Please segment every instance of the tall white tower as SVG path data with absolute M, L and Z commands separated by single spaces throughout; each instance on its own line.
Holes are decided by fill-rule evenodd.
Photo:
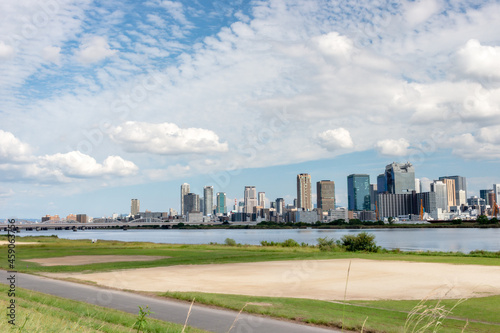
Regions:
M 185 183 L 181 185 L 181 206 L 180 214 L 182 215 L 186 215 L 187 212 L 186 211 L 184 201 L 184 196 L 190 193 L 190 185 L 186 183 Z

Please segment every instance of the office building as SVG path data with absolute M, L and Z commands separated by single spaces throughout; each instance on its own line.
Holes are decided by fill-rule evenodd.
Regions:
M 373 211 L 377 210 L 376 209 L 377 203 L 378 185 L 376 184 L 370 184 L 370 209 Z
M 276 201 L 276 210 L 279 215 L 283 215 L 285 210 L 285 202 L 283 198 L 277 198 Z
M 300 209 L 308 211 L 313 209 L 311 191 L 311 175 L 304 173 L 297 175 L 297 209 Z
M 265 192 L 258 192 L 258 206 L 259 206 L 263 208 L 265 208 Z
M 415 179 L 415 192 L 417 193 L 421 193 L 421 183 L 420 179 Z
M 383 193 L 387 192 L 387 184 L 385 174 L 379 174 L 377 177 L 377 192 L 379 193 Z
M 436 193 L 436 209 L 441 209 L 444 213 L 444 211 L 448 211 L 448 195 L 447 186 L 444 182 L 440 181 L 435 181 L 430 184 L 430 192 L 432 192 Z
M 190 193 L 190 185 L 186 183 L 185 183 L 181 185 L 181 194 L 180 192 L 181 200 L 181 209 L 180 211 L 182 215 L 186 215 L 187 213 L 187 212 L 185 208 L 184 199 L 187 194 Z
M 203 207 L 203 212 L 204 216 L 208 216 L 213 214 L 213 195 L 214 191 L 213 186 L 205 186 L 204 188 Z
M 131 199 L 131 215 L 134 216 L 138 214 L 140 210 L 140 204 L 139 199 Z
M 493 194 L 493 199 L 494 197 L 494 191 L 490 189 L 483 189 L 481 190 L 480 191 L 480 198 L 484 199 L 486 204 L 487 205 L 491 205 L 489 198 L 490 198 L 490 193 Z
M 324 211 L 331 210 L 335 210 L 335 185 L 334 181 L 327 180 L 317 181 L 317 208 Z
M 80 223 L 87 223 L 88 221 L 88 216 L 85 214 L 77 214 L 76 217 L 76 221 Z
M 225 214 L 227 213 L 226 198 L 226 193 L 224 192 L 218 192 L 217 194 L 216 203 L 217 201 L 216 210 L 216 214 Z
M 440 178 L 441 181 L 446 184 L 447 192 L 447 203 L 448 207 L 456 206 L 457 204 L 455 186 L 455 180 L 448 178 L 444 178 L 442 179 Z
M 352 174 L 347 177 L 348 187 L 348 209 L 351 211 L 355 211 L 370 210 L 370 179 L 369 175 L 363 174 Z
M 495 197 L 495 202 L 498 204 L 500 201 L 500 184 L 493 184 L 493 190 Z
M 184 208 L 186 217 L 188 213 L 199 212 L 200 212 L 200 202 L 199 195 L 192 193 L 187 193 L 184 197 Z
M 257 194 L 255 186 L 245 186 L 244 197 L 244 210 L 243 212 L 247 214 L 252 214 L 255 206 L 257 206 Z
M 446 179 L 453 179 L 455 183 L 455 189 L 456 205 L 460 205 L 464 204 L 464 205 L 468 202 L 464 201 L 460 201 L 460 192 L 461 190 L 465 191 L 465 198 L 467 198 L 467 194 L 466 177 L 458 176 L 442 176 L 444 177 L 439 177 L 439 180 Z
M 392 164 L 386 166 L 385 175 L 387 187 L 387 191 L 390 193 L 395 194 L 410 193 L 415 190 L 415 172 L 413 167 L 411 163 L 397 163 L 393 162 Z

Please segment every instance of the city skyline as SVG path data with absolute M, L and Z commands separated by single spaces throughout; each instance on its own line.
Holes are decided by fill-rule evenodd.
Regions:
M 65 215 L 83 211 L 94 217 L 130 211 L 130 198 L 139 198 L 143 209 L 158 211 L 179 208 L 179 186 L 185 181 L 200 195 L 204 186 L 214 186 L 214 192 L 226 192 L 229 200 L 242 199 L 242 187 L 253 184 L 270 199 L 283 197 L 288 203 L 296 197 L 296 185 L 288 182 L 302 172 L 311 174 L 313 183 L 327 178 L 337 183 L 337 204 L 347 206 L 347 189 L 342 185 L 347 174 L 369 174 L 373 184 L 382 170 L 378 167 L 394 161 L 411 161 L 424 184 L 445 175 L 462 175 L 468 179 L 468 197 L 499 183 L 500 155 L 500 75 L 499 2 L 491 0 L 442 2 L 433 0 L 380 3 L 366 0 L 348 6 L 344 1 L 314 0 L 217 2 L 123 1 L 119 4 L 81 0 L 55 1 L 50 3 L 3 1 L 0 15 L 0 218 L 27 218 L 55 214 Z

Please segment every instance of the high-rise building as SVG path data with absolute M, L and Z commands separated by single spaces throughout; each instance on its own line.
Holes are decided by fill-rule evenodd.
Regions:
M 259 206 L 263 208 L 265 208 L 265 192 L 258 192 L 258 206 Z
M 417 193 L 421 193 L 421 183 L 420 179 L 415 179 L 415 192 Z
M 370 179 L 369 175 L 363 174 L 352 174 L 347 177 L 348 185 L 348 209 L 353 211 L 357 211 L 370 210 Z
M 252 214 L 255 206 L 257 206 L 257 194 L 255 186 L 245 186 L 244 197 L 244 210 L 243 212 L 247 214 Z
M 448 207 L 456 206 L 457 204 L 455 186 L 455 180 L 447 178 L 443 178 L 443 179 L 440 178 L 441 181 L 446 184 L 447 192 L 447 203 Z
M 374 211 L 376 210 L 377 202 L 378 189 L 378 185 L 376 184 L 370 184 L 370 209 Z
M 317 181 L 317 208 L 321 209 L 324 211 L 331 210 L 335 210 L 335 185 L 334 181 L 327 180 Z
M 309 211 L 313 209 L 311 191 L 311 175 L 303 173 L 298 175 L 297 176 L 297 209 L 309 210 Z
M 415 172 L 413 167 L 411 163 L 398 163 L 394 162 L 391 164 L 386 166 L 385 175 L 387 186 L 387 191 L 390 193 L 395 194 L 410 193 L 415 190 Z
M 493 184 L 493 191 L 495 195 L 495 201 L 498 205 L 500 201 L 500 184 Z
M 213 186 L 205 186 L 204 189 L 204 198 L 203 196 L 204 201 L 203 208 L 203 212 L 204 216 L 207 216 L 213 214 L 213 190 L 214 192 Z
M 140 210 L 140 204 L 139 199 L 131 199 L 131 215 L 134 216 L 138 214 Z
M 88 216 L 85 214 L 77 214 L 76 217 L 76 221 L 80 223 L 87 223 L 88 221 Z
M 440 181 L 435 181 L 430 184 L 430 192 L 432 192 L 436 193 L 436 209 L 441 208 L 443 212 L 444 211 L 448 211 L 448 195 L 447 186 L 444 182 Z
M 181 208 L 180 213 L 184 215 L 188 214 L 187 213 L 185 207 L 184 198 L 189 192 L 190 194 L 190 185 L 186 183 L 185 183 L 181 185 L 181 195 L 180 193 L 181 199 Z
M 200 212 L 200 206 L 199 208 L 200 202 L 199 195 L 192 193 L 187 193 L 184 197 L 184 204 L 185 216 L 189 213 L 196 212 Z
M 493 195 L 493 200 L 495 196 L 495 195 L 494 191 L 490 189 L 482 189 L 484 190 L 480 190 L 480 198 L 484 199 L 487 206 L 492 204 L 492 202 L 490 202 L 491 194 Z
M 226 198 L 226 193 L 224 192 L 218 192 L 217 194 L 216 203 L 217 201 L 216 210 L 216 214 L 225 214 L 227 213 Z
M 285 202 L 283 198 L 277 198 L 276 201 L 276 208 L 277 212 L 279 215 L 283 215 L 285 208 Z
M 455 191 L 456 205 L 459 205 L 466 204 L 468 203 L 464 201 L 460 201 L 460 192 L 461 190 L 465 191 L 465 197 L 467 197 L 466 177 L 458 176 L 442 176 L 444 177 L 439 177 L 439 180 L 448 179 L 453 179 L 455 183 Z
M 385 174 L 379 174 L 377 178 L 377 192 L 380 193 L 384 193 L 388 191 L 387 188 L 387 183 Z

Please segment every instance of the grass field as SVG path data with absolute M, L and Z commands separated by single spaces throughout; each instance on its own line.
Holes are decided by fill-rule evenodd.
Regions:
M 402 253 L 385 251 L 377 253 L 321 252 L 317 247 L 296 247 L 292 248 L 267 246 L 181 245 L 111 241 L 100 241 L 92 244 L 89 240 L 67 240 L 54 237 L 18 237 L 17 242 L 36 242 L 40 244 L 20 245 L 16 248 L 16 270 L 20 272 L 34 273 L 43 272 L 94 272 L 138 268 L 179 265 L 249 262 L 285 260 L 340 259 L 356 258 L 378 260 L 397 260 L 421 262 L 500 266 L 499 254 L 485 253 L 464 254 L 458 253 Z M 162 296 L 190 300 L 195 297 L 197 302 L 239 310 L 245 306 L 245 312 L 255 313 L 305 322 L 338 327 L 344 322 L 344 328 L 359 330 L 364 326 L 364 332 L 402 332 L 408 313 L 419 303 L 415 301 L 381 301 L 337 303 L 302 299 L 262 297 L 193 293 L 169 293 Z M 466 325 L 465 332 L 500 332 L 500 315 L 500 296 L 470 299 L 458 305 L 442 324 L 442 332 L 461 332 Z M 77 266 L 41 266 L 35 263 L 23 261 L 25 259 L 59 257 L 73 255 L 137 255 L 166 256 L 170 258 L 151 261 L 121 262 L 93 264 Z M 112 323 L 105 324 L 103 319 L 96 314 L 89 317 L 89 326 L 85 332 L 90 331 L 100 325 L 115 325 L 126 327 L 133 325 L 134 317 L 122 325 L 120 319 L 111 319 Z M 24 292 L 25 308 L 30 310 L 40 306 L 38 301 L 34 301 Z M 447 300 L 438 304 L 450 309 L 456 304 L 457 300 Z M 39 311 L 32 314 L 26 323 L 42 320 Z M 73 307 L 67 307 L 62 313 L 72 318 Z M 76 315 L 71 325 L 83 320 L 81 315 Z M 0 268 L 7 269 L 7 260 L 0 260 Z M 425 303 L 432 308 L 436 301 Z M 75 331 L 72 325 L 67 331 Z M 117 327 L 113 332 L 122 332 Z
M 341 328 L 343 319 L 345 329 L 360 331 L 365 322 L 364 332 L 401 332 L 407 319 L 408 313 L 418 305 L 420 301 L 364 301 L 332 302 L 291 298 L 259 297 L 218 294 L 169 292 L 158 294 L 165 297 L 186 300 L 195 298 L 197 302 L 237 310 L 245 307 L 246 312 L 266 315 L 294 320 L 307 323 L 311 323 Z M 442 323 L 440 332 L 460 332 L 466 327 L 465 332 L 500 332 L 500 296 L 469 299 L 457 305 Z M 443 306 L 448 310 L 453 308 L 460 300 L 444 300 L 439 302 L 439 306 Z M 438 301 L 430 300 L 424 303 L 430 309 L 436 308 Z
M 102 307 L 27 290 L 20 288 L 16 288 L 16 317 L 15 326 L 10 325 L 5 317 L 0 320 L 0 332 L 27 332 L 31 333 L 90 332 L 129 333 L 138 331 L 133 328 L 138 316 L 127 313 Z M 154 319 L 148 318 L 141 332 L 173 333 L 182 332 L 183 326 Z M 0 306 L 5 309 L 9 301 L 6 285 L 0 284 Z M 198 333 L 207 332 L 187 326 L 185 332 Z

